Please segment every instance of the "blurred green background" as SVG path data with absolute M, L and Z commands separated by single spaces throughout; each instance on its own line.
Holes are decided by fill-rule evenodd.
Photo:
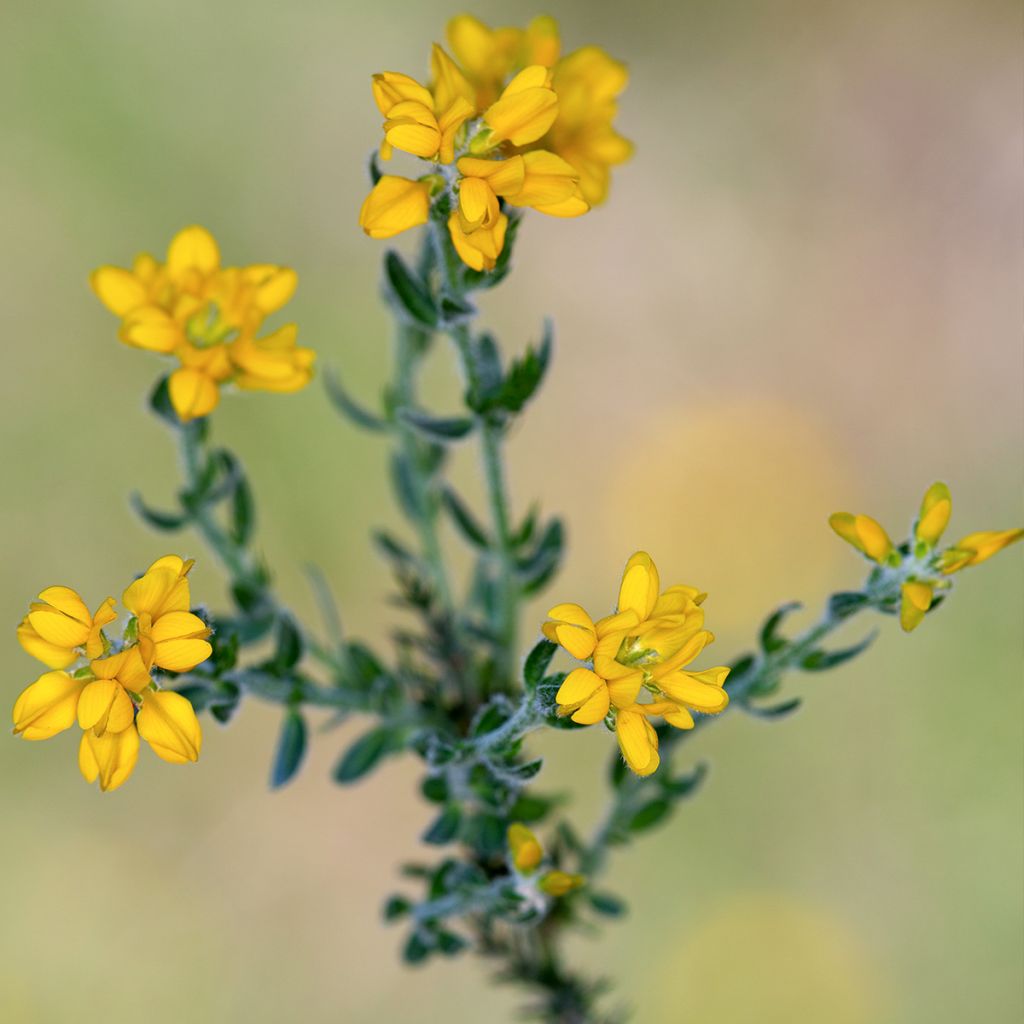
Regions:
M 517 273 L 484 304 L 487 317 L 514 350 L 536 335 L 544 313 L 557 320 L 558 357 L 547 388 L 515 433 L 510 465 L 518 511 L 536 497 L 571 524 L 568 564 L 528 620 L 559 599 L 608 608 L 629 552 L 650 549 L 667 579 L 703 586 L 720 659 L 741 653 L 767 610 L 796 597 L 815 609 L 829 591 L 858 583 L 862 564 L 825 526 L 833 510 L 868 511 L 899 532 L 932 479 L 947 479 L 955 496 L 953 536 L 1021 521 L 1022 370 L 1019 345 L 1022 104 L 1019 4 L 925 0 L 633 3 L 552 2 L 569 47 L 593 41 L 628 62 L 633 76 L 619 119 L 638 156 L 617 174 L 610 204 L 574 223 L 531 216 L 517 248 Z M 381 68 L 425 73 L 428 48 L 457 6 L 335 0 L 43 0 L 5 5 L 0 20 L 2 302 L 7 367 L 0 377 L 4 462 L 4 685 L 9 703 L 39 669 L 14 643 L 14 625 L 41 586 L 77 586 L 92 606 L 167 549 L 200 556 L 192 592 L 218 605 L 223 582 L 192 536 L 169 541 L 146 532 L 125 503 L 135 487 L 158 503 L 176 487 L 170 439 L 142 410 L 160 361 L 117 343 L 115 322 L 86 288 L 92 267 L 163 248 L 179 226 L 198 221 L 215 232 L 230 263 L 277 261 L 298 268 L 301 288 L 289 308 L 304 341 L 370 400 L 388 372 L 388 323 L 376 297 L 381 249 L 354 226 L 379 125 L 367 78 Z M 705 790 L 660 832 L 616 858 L 610 883 L 630 899 L 631 917 L 576 946 L 578 960 L 612 974 L 638 1022 L 1004 1023 L 1024 1015 L 1020 549 L 959 577 L 956 596 L 910 638 L 888 623 L 871 654 L 828 676 L 794 681 L 806 707 L 783 724 L 732 717 L 701 734 L 690 749 L 713 768 Z M 175 770 L 145 751 L 131 784 L 106 797 L 81 782 L 70 733 L 46 744 L 1 742 L 0 1020 L 19 1022 L 495 1022 L 511 1019 L 515 995 L 493 987 L 470 958 L 416 972 L 397 965 L 398 931 L 384 929 L 377 910 L 430 812 L 415 799 L 416 765 L 393 762 L 359 789 L 341 791 L 326 781 L 333 758 L 360 724 L 323 736 L 299 781 L 277 794 L 265 786 L 278 713 L 253 702 L 226 731 L 209 724 L 201 765 Z M 242 454 L 259 494 L 261 542 L 288 601 L 311 613 L 300 566 L 316 560 L 337 586 L 349 632 L 378 642 L 391 621 L 386 573 L 367 543 L 373 525 L 392 523 L 381 442 L 338 420 L 316 385 L 299 396 L 229 395 L 215 419 L 216 437 Z M 576 794 L 581 829 L 598 817 L 609 736 L 591 731 L 537 738 L 549 786 L 558 779 Z M 453 407 L 452 362 L 439 345 L 430 384 L 438 408 Z M 485 2 L 473 11 L 493 23 L 523 23 L 538 10 Z M 474 493 L 474 453 L 463 452 L 456 475 Z

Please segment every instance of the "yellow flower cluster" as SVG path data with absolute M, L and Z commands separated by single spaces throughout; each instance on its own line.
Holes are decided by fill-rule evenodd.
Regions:
M 370 237 L 384 239 L 428 222 L 432 197 L 447 192 L 453 205 L 447 223 L 452 242 L 461 260 L 475 270 L 492 270 L 504 246 L 508 222 L 503 206 L 530 207 L 554 217 L 577 217 L 607 197 L 611 167 L 628 159 L 633 147 L 611 127 L 617 111 L 616 99 L 628 82 L 625 67 L 596 47 L 585 47 L 562 58 L 557 23 L 547 16 L 534 19 L 526 29 L 490 28 L 470 15 L 461 15 L 449 22 L 448 39 L 455 61 L 436 43 L 432 49 L 430 87 L 402 73 L 384 72 L 373 77 L 373 96 L 385 120 L 381 157 L 387 161 L 396 149 L 431 162 L 433 172 L 417 180 L 390 175 L 382 175 L 361 208 L 359 224 Z
M 298 391 L 310 381 L 314 352 L 296 345 L 297 326 L 289 323 L 262 337 L 257 336 L 265 317 L 281 308 L 291 297 L 297 285 L 297 274 L 288 268 L 263 263 L 244 267 L 221 267 L 219 248 L 211 234 L 202 227 L 194 226 L 181 230 L 170 243 L 164 264 L 145 252 L 136 258 L 131 269 L 103 265 L 91 275 L 92 289 L 108 309 L 123 320 L 119 338 L 128 345 L 176 357 L 181 366 L 170 375 L 169 391 L 172 404 L 182 421 L 205 416 L 218 405 L 220 386 L 230 382 L 247 389 L 283 392 Z
M 552 607 L 542 628 L 545 636 L 557 643 L 576 659 L 591 664 L 569 672 L 556 695 L 558 713 L 586 726 L 605 720 L 615 731 L 625 761 L 638 776 L 651 775 L 659 766 L 658 737 L 650 719 L 660 715 L 669 726 L 689 730 L 695 725 L 691 712 L 717 714 L 729 704 L 724 684 L 729 671 L 725 666 L 690 672 L 687 667 L 715 637 L 705 629 L 701 605 L 706 595 L 687 585 L 675 585 L 662 592 L 657 568 L 648 554 L 639 551 L 628 560 L 620 587 L 617 612 L 595 622 L 580 605 L 568 603 Z M 642 689 L 652 694 L 652 702 L 638 703 Z
M 902 628 L 909 632 L 921 622 L 933 603 L 936 591 L 949 587 L 947 576 L 969 566 L 980 564 L 1007 546 L 1024 537 L 1024 529 L 978 532 L 967 535 L 948 548 L 938 552 L 937 546 L 951 516 L 951 495 L 946 484 L 937 481 L 925 493 L 913 531 L 912 540 L 897 549 L 884 529 L 875 519 L 862 514 L 834 513 L 829 521 L 834 531 L 869 559 L 884 567 L 900 571 L 902 577 L 900 619 Z
M 177 672 L 188 671 L 210 657 L 209 627 L 190 610 L 189 572 L 193 563 L 172 554 L 162 557 L 124 591 L 122 602 L 131 614 L 121 644 L 115 649 L 102 630 L 118 618 L 113 597 L 106 598 L 92 614 L 76 591 L 59 585 L 43 590 L 16 631 L 23 649 L 52 669 L 22 691 L 13 708 L 14 732 L 29 740 L 46 740 L 78 723 L 83 731 L 79 749 L 79 768 L 88 782 L 98 780 L 103 791 L 116 789 L 130 777 L 137 760 L 141 735 L 160 758 L 175 764 L 198 760 L 202 732 L 191 703 L 180 694 L 158 688 L 151 675 L 155 669 Z M 66 671 L 82 658 L 87 663 L 74 672 Z
M 516 822 L 510 825 L 507 832 L 510 862 L 513 869 L 517 874 L 525 878 L 531 878 L 542 865 L 544 858 L 544 851 L 540 842 L 530 829 L 522 823 Z M 549 869 L 539 876 L 536 884 L 539 891 L 551 897 L 561 897 L 583 886 L 586 882 L 582 875 L 570 873 L 557 869 Z

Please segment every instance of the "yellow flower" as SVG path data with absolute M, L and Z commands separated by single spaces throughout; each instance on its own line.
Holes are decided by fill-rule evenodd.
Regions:
M 556 898 L 564 896 L 582 887 L 585 883 L 585 877 L 579 874 L 572 874 L 556 869 L 546 873 L 538 882 L 538 888 L 548 895 Z
M 457 253 L 462 261 L 476 271 L 493 270 L 504 246 L 504 242 L 508 224 L 508 217 L 503 213 L 499 215 L 490 227 L 481 227 L 471 232 L 465 232 L 462 227 L 460 213 L 455 211 L 449 218 L 448 225 L 450 236 Z
M 999 531 L 983 531 L 970 534 L 956 542 L 942 554 L 941 564 L 943 573 L 950 574 L 967 567 L 979 564 L 1024 537 L 1024 529 L 1016 528 Z
M 582 196 L 592 206 L 605 201 L 609 190 L 611 168 L 628 160 L 633 152 L 632 144 L 616 132 L 612 124 L 617 112 L 617 97 L 627 86 L 628 74 L 625 66 L 596 46 L 587 46 L 564 57 L 553 68 L 552 87 L 558 98 L 558 115 L 542 144 L 566 160 L 579 173 Z
M 886 567 L 886 572 L 895 573 L 900 590 L 899 616 L 902 628 L 908 633 L 918 626 L 934 603 L 936 591 L 951 586 L 945 577 L 966 567 L 979 564 L 1024 536 L 1024 529 L 1013 529 L 969 534 L 941 552 L 935 551 L 951 515 L 951 494 L 946 484 L 937 481 L 925 492 L 910 540 L 900 547 L 895 547 L 880 524 L 868 516 L 836 513 L 829 520 L 834 531 L 871 559 Z
M 293 269 L 270 264 L 256 264 L 246 267 L 222 267 L 218 245 L 206 229 L 193 225 L 176 234 L 162 264 L 146 253 L 138 257 L 131 269 L 103 266 L 92 274 L 91 286 L 105 306 L 122 319 L 120 338 L 128 345 L 176 357 L 182 366 L 169 377 L 170 398 L 180 418 L 186 420 L 206 415 L 218 405 L 220 385 L 244 377 L 246 386 L 270 390 L 294 390 L 303 384 L 287 389 L 274 387 L 273 380 L 249 373 L 234 357 L 237 353 L 242 363 L 251 357 L 248 350 L 267 341 L 275 348 L 273 340 L 256 338 L 265 317 L 277 311 L 292 297 L 298 281 Z M 294 348 L 294 343 L 287 347 L 293 370 L 307 370 L 313 358 L 311 350 Z
M 55 586 L 43 590 L 39 595 L 39 601 L 31 604 L 29 613 L 18 627 L 17 637 L 25 651 L 53 669 L 65 668 L 77 659 L 79 648 L 89 657 L 96 657 L 103 651 L 102 628 L 116 618 L 113 598 L 106 598 L 92 616 L 77 592 L 67 587 Z
M 514 156 L 506 160 L 491 160 L 469 157 L 459 158 L 456 166 L 461 175 L 458 186 L 460 226 L 463 232 L 468 234 L 482 227 L 488 229 L 493 228 L 500 215 L 499 196 L 509 197 L 522 191 L 527 166 L 522 156 Z
M 90 783 L 98 778 L 102 790 L 115 789 L 129 777 L 137 760 L 140 734 L 161 758 L 178 764 L 198 759 L 202 733 L 191 704 L 181 694 L 159 689 L 150 674 L 157 669 L 173 672 L 188 671 L 210 656 L 209 627 L 190 611 L 188 575 L 193 563 L 171 554 L 154 561 L 145 574 L 124 590 L 123 602 L 134 615 L 125 630 L 121 647 L 111 653 L 99 630 L 117 617 L 113 599 L 109 597 L 91 617 L 75 591 L 61 587 L 47 588 L 17 631 L 26 650 L 48 663 L 60 660 L 64 669 L 83 657 L 89 662 L 73 674 L 59 670 L 46 673 L 19 694 L 13 709 L 14 732 L 29 740 L 48 739 L 78 722 L 84 733 L 79 749 L 79 769 Z
M 658 767 L 657 736 L 648 719 L 658 715 L 677 729 L 693 728 L 692 711 L 715 715 L 729 704 L 724 685 L 729 669 L 723 666 L 692 673 L 686 668 L 714 638 L 703 626 L 704 616 L 700 604 L 707 595 L 692 587 L 677 585 L 662 591 L 657 567 L 646 552 L 636 552 L 627 562 L 620 585 L 617 612 L 595 622 L 581 605 L 567 603 L 554 606 L 541 631 L 578 660 L 591 662 L 591 667 L 576 668 L 567 675 L 556 694 L 557 713 L 586 726 L 610 717 L 628 765 L 639 774 L 650 774 Z M 650 704 L 636 703 L 642 689 L 647 689 L 655 699 Z
M 883 565 L 893 550 L 892 542 L 883 527 L 874 519 L 865 515 L 855 515 L 848 513 L 834 513 L 829 520 L 829 524 L 837 534 L 870 559 Z
M 580 175 L 569 163 L 553 153 L 542 150 L 534 150 L 523 155 L 524 173 L 521 188 L 507 195 L 507 200 L 511 205 L 531 207 L 547 215 L 566 218 L 580 216 L 590 210 L 590 205 L 584 197 L 580 187 Z
M 485 110 L 483 117 L 492 132 L 488 141 L 491 145 L 506 141 L 515 146 L 524 146 L 535 141 L 545 134 L 554 122 L 558 111 L 558 99 L 550 84 L 550 71 L 541 65 L 533 65 L 518 73 L 505 88 L 498 100 Z
M 543 858 L 543 849 L 538 839 L 526 826 L 517 822 L 510 825 L 507 832 L 507 840 L 511 856 L 511 860 L 515 870 L 521 874 L 530 874 L 539 866 Z
M 414 227 L 427 223 L 429 216 L 429 187 L 424 183 L 396 176 L 383 175 L 371 191 L 364 202 L 359 215 L 359 224 L 368 236 L 375 239 L 386 239 Z
M 434 92 L 428 89 L 409 76 L 394 72 L 387 72 L 373 76 L 372 84 L 374 99 L 385 118 L 384 127 L 385 141 L 381 148 L 382 159 L 390 159 L 392 147 L 425 159 L 451 163 L 454 158 L 455 137 L 462 125 L 476 113 L 473 89 L 456 66 L 440 47 L 435 46 L 432 53 L 432 67 L 434 75 Z

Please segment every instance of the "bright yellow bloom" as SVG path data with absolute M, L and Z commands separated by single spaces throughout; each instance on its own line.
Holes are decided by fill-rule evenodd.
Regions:
M 236 380 L 245 387 L 276 391 L 296 390 L 309 381 L 313 351 L 294 346 L 294 324 L 287 327 L 286 345 L 273 335 L 263 339 L 257 336 L 265 317 L 277 311 L 292 297 L 298 281 L 293 269 L 269 264 L 257 264 L 246 267 L 223 267 L 215 239 L 203 228 L 194 225 L 179 232 L 171 242 L 163 265 L 148 254 L 139 255 L 131 269 L 103 266 L 90 277 L 93 290 L 108 309 L 122 319 L 121 340 L 127 344 L 177 358 L 181 367 L 170 375 L 169 386 L 171 401 L 180 418 L 187 420 L 207 415 L 218 405 L 220 386 Z M 261 372 L 268 364 L 263 352 L 272 351 L 270 372 Z M 282 379 L 288 380 L 288 387 L 279 386 Z
M 508 225 L 508 217 L 501 213 L 490 227 L 481 227 L 469 233 L 462 230 L 460 213 L 456 212 L 449 217 L 448 224 L 450 236 L 457 253 L 462 261 L 474 270 L 481 271 L 493 269 L 502 250 Z
M 868 516 L 837 513 L 830 517 L 830 524 L 836 533 L 868 557 L 885 567 L 886 572 L 897 573 L 900 590 L 899 616 L 902 628 L 908 632 L 917 627 L 934 603 L 936 591 L 951 586 L 945 577 L 966 567 L 979 564 L 1024 536 L 1024 529 L 979 532 L 968 535 L 940 553 L 935 550 L 949 522 L 952 507 L 950 491 L 945 483 L 937 482 L 930 486 L 924 495 L 911 539 L 897 549 L 881 525 Z
M 359 224 L 368 236 L 375 239 L 386 239 L 414 227 L 427 223 L 429 216 L 429 187 L 424 183 L 396 176 L 383 175 L 366 198 L 360 211 Z
M 514 822 L 508 827 L 507 838 L 512 868 L 519 875 L 527 877 L 535 873 L 542 863 L 544 858 L 543 847 L 533 832 L 522 823 Z M 536 883 L 537 889 L 549 896 L 556 898 L 563 896 L 583 886 L 586 882 L 582 875 L 569 873 L 554 868 L 540 876 Z
M 102 628 L 116 618 L 113 598 L 106 598 L 92 616 L 78 594 L 70 588 L 55 586 L 46 589 L 39 594 L 39 601 L 30 605 L 30 612 L 17 629 L 18 640 L 27 652 L 51 668 L 65 668 L 77 659 L 79 649 L 89 657 L 96 657 L 103 651 Z
M 506 87 L 497 101 L 486 109 L 483 115 L 484 120 L 491 130 L 489 145 L 507 141 L 517 147 L 525 146 L 541 138 L 553 124 L 558 112 L 558 99 L 551 86 L 551 72 L 541 65 L 533 65 L 519 72 Z
M 605 719 L 614 727 L 627 763 L 637 774 L 650 774 L 658 767 L 657 737 L 648 717 L 658 715 L 675 728 L 690 729 L 694 724 L 691 712 L 716 714 L 729 704 L 724 685 L 729 669 L 723 666 L 693 673 L 686 668 L 714 638 L 703 626 L 704 616 L 700 604 L 707 595 L 692 587 L 677 585 L 662 591 L 657 567 L 646 552 L 636 552 L 624 569 L 616 612 L 595 622 L 581 606 L 570 603 L 555 605 L 541 631 L 578 660 L 591 662 L 590 667 L 575 668 L 566 676 L 555 697 L 559 715 L 588 726 Z M 636 703 L 643 688 L 655 698 L 652 704 Z
M 539 866 L 543 858 L 543 849 L 539 841 L 529 828 L 517 822 L 510 825 L 507 832 L 507 840 L 511 856 L 511 860 L 515 870 L 521 874 L 530 874 Z
M 79 751 L 79 769 L 89 782 L 99 779 L 102 790 L 115 789 L 129 777 L 137 759 L 140 734 L 162 759 L 176 763 L 197 760 L 201 746 L 201 730 L 190 702 L 179 694 L 158 688 L 151 675 L 156 670 L 186 672 L 211 656 L 210 627 L 191 611 L 188 575 L 193 563 L 169 554 L 152 563 L 147 572 L 124 591 L 123 602 L 134 615 L 125 630 L 120 648 L 112 650 L 100 631 L 117 618 L 113 598 L 108 598 L 91 617 L 76 592 L 64 587 L 47 588 L 17 631 L 25 649 L 47 663 L 59 660 L 64 668 L 84 657 L 88 663 L 76 672 L 50 671 L 22 691 L 13 708 L 14 732 L 30 740 L 48 739 L 77 722 L 84 732 Z

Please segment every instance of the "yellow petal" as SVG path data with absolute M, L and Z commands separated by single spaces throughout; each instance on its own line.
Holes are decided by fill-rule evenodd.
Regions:
M 15 732 L 30 740 L 46 739 L 74 725 L 77 705 L 84 683 L 61 671 L 52 671 L 42 675 L 19 695 L 14 705 L 12 716 Z
M 1024 528 L 999 531 L 984 531 L 971 534 L 958 541 L 951 550 L 957 553 L 953 561 L 946 557 L 950 552 L 944 553 L 944 572 L 949 573 L 969 565 L 973 566 L 985 561 L 1000 551 L 1024 537 Z
M 454 246 L 461 260 L 476 271 L 492 271 L 503 248 L 508 221 L 506 214 L 499 215 L 492 228 L 480 228 L 470 233 L 462 231 L 459 213 L 453 213 L 448 222 L 449 232 Z
M 78 702 L 77 714 L 79 726 L 85 731 L 98 726 L 98 735 L 105 731 L 108 717 L 119 694 L 127 698 L 122 687 L 113 679 L 98 679 L 87 684 L 83 690 Z
M 910 632 L 923 620 L 932 603 L 934 587 L 930 584 L 916 581 L 906 581 L 901 588 L 900 624 L 904 631 Z
M 89 625 L 72 618 L 55 608 L 43 605 L 34 605 L 28 616 L 28 620 L 33 630 L 46 642 L 57 647 L 68 649 L 77 647 L 86 643 L 89 635 Z
M 607 686 L 603 685 L 571 715 L 572 720 L 583 725 L 591 725 L 603 720 L 608 713 L 610 706 L 610 694 Z
M 212 647 L 205 639 L 192 638 L 188 639 L 173 639 L 156 643 L 153 658 L 154 665 L 169 671 L 180 672 L 189 671 L 208 659 L 212 653 Z
M 190 271 L 196 271 L 204 275 L 210 274 L 218 269 L 220 261 L 219 249 L 213 237 L 205 228 L 194 225 L 181 230 L 173 239 L 168 249 L 166 265 L 169 274 L 173 277 L 180 277 Z
M 91 619 L 87 607 L 79 595 L 71 588 L 60 586 L 53 586 L 45 589 L 38 595 L 40 600 L 80 623 L 91 624 Z
M 864 515 L 852 515 L 848 513 L 836 513 L 829 518 L 830 525 L 837 534 L 868 557 L 882 564 L 892 549 L 892 544 L 886 532 L 876 520 Z
M 399 103 L 411 100 L 430 108 L 434 101 L 430 91 L 409 76 L 395 72 L 384 72 L 372 76 L 372 87 L 374 99 L 383 115 L 388 117 L 392 108 Z
M 657 601 L 660 585 L 659 576 L 654 562 L 646 552 L 636 552 L 627 563 L 620 588 L 618 605 L 619 611 L 632 610 L 642 622 L 649 616 Z
M 932 546 L 936 544 L 947 525 L 951 514 L 951 496 L 947 485 L 941 482 L 936 482 L 926 492 L 923 499 L 915 532 L 916 539 Z
M 147 302 L 147 294 L 143 283 L 133 274 L 125 269 L 111 266 L 103 266 L 93 272 L 90 278 L 91 287 L 102 303 L 117 316 L 123 316 Z
M 709 684 L 698 677 L 682 671 L 678 671 L 658 680 L 658 684 L 664 693 L 674 701 L 683 704 L 692 709 L 707 713 L 719 713 L 728 705 L 728 695 L 721 687 Z
M 616 736 L 625 761 L 632 771 L 638 775 L 645 776 L 652 774 L 657 768 L 659 763 L 657 736 L 643 714 L 637 711 L 624 709 L 619 711 L 616 717 Z
M 459 211 L 462 217 L 462 226 L 464 231 L 469 232 L 481 227 L 490 227 L 500 213 L 497 197 L 487 182 L 481 179 L 469 177 L 461 179 L 459 186 Z
M 548 84 L 549 72 L 544 66 L 536 65 L 523 70 L 508 85 L 500 98 L 485 111 L 484 119 L 492 130 L 494 143 L 507 140 L 516 146 L 523 146 L 538 139 L 548 131 L 558 114 L 558 98 Z
M 188 421 L 208 415 L 219 403 L 219 391 L 216 383 L 211 377 L 199 370 L 182 368 L 171 374 L 169 381 L 169 391 L 172 404 L 181 421 Z
M 145 305 L 132 312 L 126 317 L 119 336 L 127 344 L 146 350 L 164 353 L 171 353 L 186 340 L 181 327 L 174 318 L 158 307 Z
M 447 110 L 460 98 L 469 105 L 470 116 L 473 112 L 476 98 L 475 90 L 455 63 L 439 45 L 433 44 L 431 56 L 431 65 L 433 88 L 433 101 L 437 110 Z
M 64 669 L 78 658 L 75 649 L 58 646 L 44 640 L 34 629 L 26 617 L 19 625 L 17 629 L 17 639 L 26 652 L 52 669 Z
M 246 268 L 246 276 L 256 285 L 255 303 L 263 313 L 268 314 L 276 311 L 285 305 L 292 297 L 297 287 L 297 273 L 290 268 L 267 265 L 254 265 Z
M 124 783 L 131 774 L 137 762 L 139 747 L 139 734 L 134 725 L 120 732 L 107 732 L 97 737 L 94 732 L 88 731 L 83 734 L 79 752 L 79 768 L 87 781 L 92 782 L 98 777 L 102 791 L 112 791 Z
M 364 202 L 360 212 L 359 223 L 367 235 L 376 239 L 386 239 L 406 230 L 426 223 L 429 216 L 429 191 L 425 184 L 397 176 L 383 175 Z
M 559 156 L 549 151 L 537 150 L 523 155 L 525 171 L 521 189 L 508 197 L 508 201 L 514 205 L 541 207 L 546 205 L 559 204 L 575 197 L 584 212 L 589 208 L 578 192 L 579 174 L 571 165 Z
M 604 680 L 589 669 L 583 668 L 576 668 L 568 674 L 557 692 L 555 700 L 559 704 L 574 707 L 578 707 L 590 699 L 598 690 L 606 688 Z
M 507 839 L 513 865 L 520 874 L 528 874 L 537 868 L 543 859 L 543 850 L 535 835 L 523 824 L 514 821 L 508 828 Z
M 393 147 L 425 159 L 430 159 L 436 154 L 440 146 L 441 136 L 440 128 L 431 108 L 415 101 L 404 101 L 395 105 L 391 110 L 384 126 L 385 138 Z
M 538 884 L 539 889 L 548 895 L 556 898 L 563 896 L 585 885 L 585 877 L 579 874 L 572 874 L 559 870 L 553 870 L 546 873 L 540 880 Z
M 608 681 L 607 686 L 611 703 L 618 708 L 625 708 L 634 704 L 639 694 L 643 679 L 643 671 L 633 671 L 632 673 L 613 680 Z
M 171 565 L 162 565 L 155 563 L 146 573 L 127 587 L 122 596 L 122 603 L 137 617 L 147 613 L 154 621 L 172 612 L 187 612 L 190 604 L 190 589 L 186 576 Z
M 511 195 L 521 190 L 526 170 L 526 164 L 523 156 L 516 155 L 504 160 L 495 160 L 470 157 L 463 157 L 458 160 L 457 167 L 460 173 L 465 176 L 485 179 L 495 194 L 503 196 Z
M 146 693 L 142 708 L 138 711 L 137 724 L 139 733 L 150 745 L 158 756 L 171 763 L 184 763 L 197 760 L 201 749 L 201 729 L 192 706 L 186 698 L 174 692 L 162 690 Z

